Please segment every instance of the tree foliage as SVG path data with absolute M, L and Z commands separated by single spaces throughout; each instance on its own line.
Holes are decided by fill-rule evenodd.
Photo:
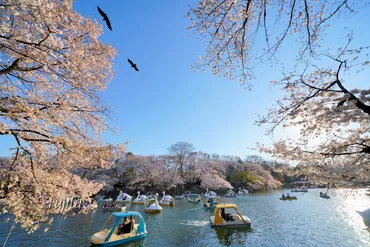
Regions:
M 208 43 L 205 55 L 194 67 L 210 66 L 214 75 L 222 74 L 231 79 L 238 79 L 249 88 L 254 77 L 254 67 L 268 61 L 279 63 L 281 59 L 278 52 L 286 41 L 293 38 L 299 49 L 291 49 L 294 67 L 283 69 L 283 78 L 272 81 L 273 85 L 281 89 L 284 94 L 269 110 L 255 122 L 260 125 L 269 124 L 268 134 L 273 134 L 277 126 L 290 127 L 294 126 L 300 130 L 299 138 L 293 137 L 276 142 L 271 148 L 258 144 L 260 151 L 268 153 L 280 159 L 305 164 L 306 173 L 312 178 L 335 182 L 355 182 L 370 178 L 370 133 L 370 88 L 349 88 L 353 73 L 365 70 L 370 63 L 368 56 L 369 45 L 365 38 L 360 45 L 353 42 L 354 33 L 349 28 L 338 26 L 338 20 L 343 17 L 356 18 L 356 13 L 366 10 L 367 5 L 362 2 L 346 0 L 324 1 L 297 0 L 287 1 L 279 0 L 269 1 L 202 0 L 197 7 L 190 9 L 188 15 L 193 23 L 188 27 Z M 341 40 L 335 44 L 326 42 L 326 36 L 329 26 L 347 35 L 347 39 Z
M 30 1 L 5 0 L 0 2 L 0 135 L 14 137 L 14 153 L 9 167 L 1 170 L 6 207 L 16 216 L 16 220 L 31 231 L 37 229 L 39 223 L 48 220 L 48 216 L 53 213 L 60 213 L 58 209 L 45 207 L 45 201 L 52 197 L 56 200 L 74 196 L 84 199 L 99 191 L 101 184 L 87 181 L 70 172 L 75 169 L 97 167 L 108 167 L 118 152 L 124 150 L 124 146 L 106 145 L 100 138 L 100 134 L 108 128 L 106 121 L 109 114 L 107 106 L 100 100 L 100 92 L 106 88 L 113 75 L 112 62 L 116 52 L 110 45 L 104 44 L 98 40 L 103 28 L 94 20 L 84 17 L 72 10 L 72 0 L 51 0 Z

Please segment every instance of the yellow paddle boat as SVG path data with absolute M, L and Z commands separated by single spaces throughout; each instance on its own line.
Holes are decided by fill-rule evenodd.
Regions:
M 238 210 L 237 206 L 234 204 L 219 204 L 215 206 L 214 214 L 215 215 L 210 217 L 210 223 L 212 227 L 250 227 L 251 225 L 251 221 L 249 217 L 242 215 L 241 214 Z M 226 213 L 225 210 L 226 209 L 234 211 L 234 214 Z

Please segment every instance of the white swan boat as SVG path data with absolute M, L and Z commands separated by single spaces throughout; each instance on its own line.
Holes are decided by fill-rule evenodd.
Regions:
M 128 193 L 123 193 L 121 190 L 120 193 L 117 197 L 116 200 L 117 203 L 131 202 L 132 198 L 133 197 L 127 194 Z
M 238 196 L 248 195 L 249 193 L 250 192 L 246 189 L 241 189 L 241 187 L 239 187 Z
M 175 204 L 174 200 L 170 195 L 166 195 L 164 190 L 163 193 L 162 191 L 163 196 L 159 203 L 160 205 L 167 206 L 174 206 Z
M 205 192 L 204 197 L 215 196 L 217 196 L 217 193 L 213 191 L 209 191 L 208 187 L 206 190 L 206 194 Z
M 140 191 L 138 191 L 138 195 L 132 203 L 133 204 L 145 204 L 147 200 L 147 197 L 144 195 L 140 195 Z
M 157 198 L 158 194 L 156 194 L 155 196 L 154 194 L 154 199 L 152 199 L 146 203 L 144 210 L 144 212 L 151 213 L 160 213 L 162 212 L 162 208 L 159 204 Z
M 361 212 L 359 211 L 356 212 L 359 213 L 363 218 L 363 220 L 366 226 L 370 227 L 370 208 L 366 209 L 366 210 Z

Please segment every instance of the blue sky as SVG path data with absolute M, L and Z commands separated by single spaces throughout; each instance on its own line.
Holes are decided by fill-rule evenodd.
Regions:
M 197 60 L 198 55 L 204 55 L 206 43 L 196 40 L 195 36 L 187 36 L 191 33 L 186 28 L 191 22 L 185 17 L 190 5 L 198 4 L 196 0 L 180 1 L 163 0 L 159 1 L 129 1 L 75 0 L 74 9 L 83 15 L 97 19 L 104 25 L 104 32 L 101 38 L 102 42 L 109 43 L 119 51 L 115 61 L 115 76 L 103 95 L 104 99 L 114 110 L 115 125 L 123 130 L 118 135 L 104 134 L 106 142 L 121 143 L 129 140 L 133 141 L 128 146 L 128 151 L 143 155 L 167 153 L 167 148 L 178 141 L 185 141 L 193 144 L 197 150 L 209 153 L 236 155 L 243 157 L 256 153 L 247 148 L 254 147 L 257 141 L 268 144 L 272 142 L 265 134 L 265 128 L 254 125 L 258 114 L 265 114 L 267 108 L 278 98 L 280 91 L 271 88 L 269 80 L 281 78 L 281 68 L 268 66 L 259 68 L 254 72 L 258 77 L 251 92 L 245 89 L 236 82 L 214 76 L 209 72 L 193 72 L 190 65 Z M 8 155 L 10 146 L 14 145 L 11 138 L 2 138 L 0 145 L 0 155 Z M 107 29 L 95 6 L 100 7 L 109 17 L 112 24 L 113 32 Z M 295 44 L 291 41 L 282 52 L 287 62 L 285 66 L 289 67 L 289 59 L 295 58 L 289 55 L 289 48 Z M 140 72 L 134 71 L 127 62 L 128 57 L 138 65 Z M 366 15 L 362 15 L 360 28 L 364 28 Z M 276 136 L 283 136 L 288 132 L 280 129 Z

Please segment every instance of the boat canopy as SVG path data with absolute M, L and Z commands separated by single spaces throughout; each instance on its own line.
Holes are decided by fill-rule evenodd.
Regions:
M 135 211 L 127 211 L 123 212 L 118 212 L 112 213 L 112 215 L 118 217 L 118 218 L 122 218 L 127 217 L 132 215 L 137 216 L 141 219 L 142 218 L 141 214 Z
M 110 232 L 105 239 L 104 243 L 105 242 L 108 242 L 114 231 L 120 223 L 121 219 L 125 217 L 135 216 L 139 217 L 140 221 L 138 228 L 137 226 L 137 230 L 136 234 L 145 232 L 146 231 L 145 228 L 144 220 L 142 216 L 139 212 L 133 211 L 127 211 L 123 212 L 115 212 L 111 214 L 116 217 L 115 223 Z
M 236 210 L 237 210 L 237 205 L 235 204 L 230 204 L 232 203 L 226 204 L 225 203 L 221 204 L 215 205 L 217 206 L 215 207 L 220 209 L 221 208 L 232 208 Z

